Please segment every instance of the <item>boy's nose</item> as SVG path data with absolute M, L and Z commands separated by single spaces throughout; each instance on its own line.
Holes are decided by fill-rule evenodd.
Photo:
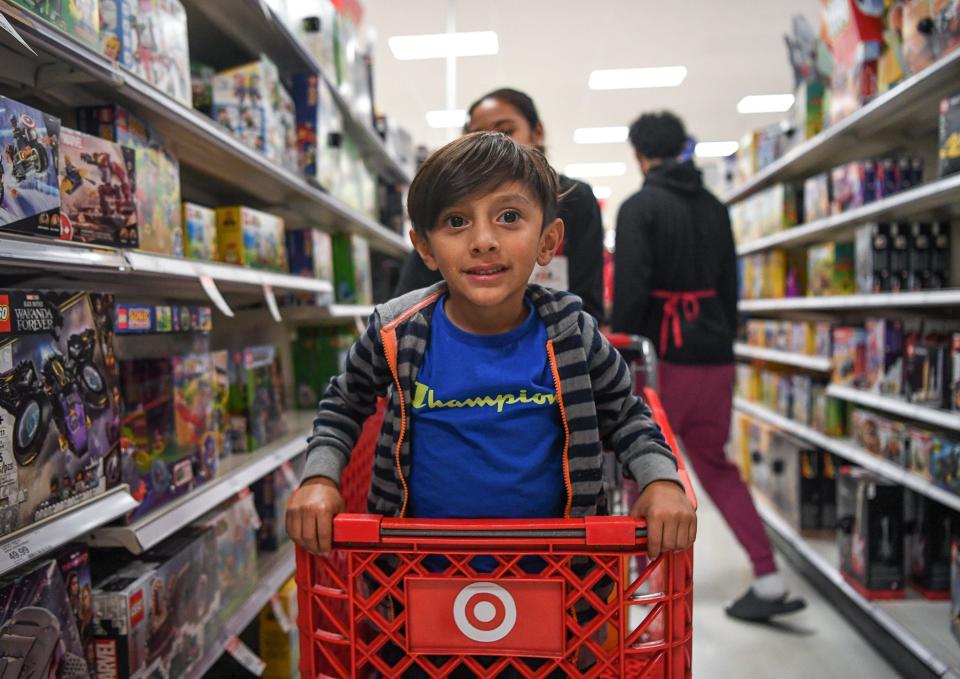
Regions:
M 495 231 L 492 224 L 478 223 L 473 232 L 473 239 L 471 243 L 471 252 L 475 254 L 480 254 L 497 250 L 499 246 Z

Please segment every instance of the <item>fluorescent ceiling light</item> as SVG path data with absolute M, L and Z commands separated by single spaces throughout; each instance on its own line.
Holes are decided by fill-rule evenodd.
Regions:
M 625 174 L 626 170 L 626 165 L 622 162 L 603 162 L 599 163 L 580 163 L 568 164 L 564 170 L 564 174 L 571 177 L 602 177 L 621 176 Z
M 696 144 L 695 151 L 696 156 L 700 158 L 721 158 L 729 156 L 737 152 L 739 148 L 739 143 L 735 141 L 719 141 L 715 142 L 699 142 Z
M 574 133 L 574 142 L 578 144 L 592 144 L 615 143 L 621 143 L 627 141 L 628 129 L 626 126 L 614 126 L 609 127 L 577 128 Z
M 388 39 L 388 44 L 395 58 L 399 60 L 407 60 L 491 55 L 498 54 L 499 46 L 497 33 L 492 31 L 471 32 L 393 36 Z
M 466 111 L 462 109 L 456 109 L 452 110 L 435 110 L 426 112 L 426 120 L 428 125 L 432 128 L 448 129 L 449 128 L 462 128 L 466 121 Z
M 757 113 L 775 113 L 784 112 L 790 109 L 794 103 L 794 95 L 790 94 L 779 94 L 775 95 L 753 95 L 747 96 L 740 100 L 737 106 L 737 111 L 742 114 Z
M 609 198 L 612 194 L 612 188 L 609 186 L 602 185 L 598 186 L 594 186 L 593 191 L 595 198 L 600 199 L 605 199 Z
M 596 70 L 591 72 L 588 83 L 589 89 L 596 90 L 672 87 L 679 86 L 684 80 L 687 74 L 687 69 L 681 66 L 665 67 Z

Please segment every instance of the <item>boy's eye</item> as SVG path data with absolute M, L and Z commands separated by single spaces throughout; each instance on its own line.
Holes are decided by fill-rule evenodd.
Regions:
M 520 214 L 515 211 L 511 210 L 504 213 L 501 218 L 504 222 L 509 223 L 513 223 L 517 222 L 520 218 Z
M 458 215 L 454 215 L 447 218 L 447 224 L 454 228 L 458 228 L 462 227 L 466 225 L 466 219 Z

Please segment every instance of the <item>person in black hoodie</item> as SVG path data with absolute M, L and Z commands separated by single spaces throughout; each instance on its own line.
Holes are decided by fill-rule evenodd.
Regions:
M 560 175 L 561 200 L 558 215 L 564 221 L 565 231 L 563 245 L 551 265 L 550 278 L 538 278 L 536 282 L 547 286 L 569 290 L 582 299 L 584 310 L 603 321 L 603 230 L 600 209 L 591 187 L 586 183 Z M 489 93 L 474 102 L 469 109 L 465 132 L 488 131 L 502 132 L 522 144 L 536 146 L 542 151 L 545 135 L 544 127 L 533 100 L 523 92 L 503 87 Z M 394 296 L 432 285 L 442 279 L 439 271 L 430 271 L 414 250 L 405 259 Z
M 729 434 L 734 374 L 733 344 L 737 329 L 737 256 L 727 208 L 703 187 L 701 174 L 692 161 L 678 160 L 687 138 L 682 120 L 668 112 L 644 114 L 631 125 L 629 136 L 645 179 L 642 189 L 627 199 L 620 208 L 616 228 L 615 283 L 612 330 L 651 337 L 657 345 L 660 360 L 658 384 L 665 410 L 702 484 L 751 558 L 755 579 L 749 591 L 725 608 L 730 616 L 755 622 L 803 609 L 806 604 L 800 599 L 790 599 L 776 566 L 771 545 L 738 469 L 726 458 L 724 448 Z

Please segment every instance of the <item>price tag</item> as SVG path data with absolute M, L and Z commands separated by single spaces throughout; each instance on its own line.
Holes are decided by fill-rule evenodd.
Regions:
M 226 651 L 246 669 L 256 676 L 262 676 L 267 664 L 236 636 L 232 636 L 227 642 L 225 647 Z
M 284 633 L 289 634 L 293 629 L 293 625 L 285 609 L 278 593 L 274 593 L 271 599 L 271 605 L 272 611 L 279 625 Z
M 198 278 L 204 291 L 210 299 L 224 315 L 231 318 L 236 316 L 220 292 L 211 276 L 202 273 Z
M 289 462 L 285 462 L 281 467 L 281 471 L 284 477 L 284 479 L 291 488 L 295 488 L 300 484 L 293 469 Z
M 47 551 L 43 545 L 37 544 L 32 544 L 38 542 L 35 534 L 27 534 L 3 544 L 0 548 L 0 573 L 4 573 L 9 571 Z
M 251 492 L 249 488 L 245 488 L 239 492 L 240 503 L 243 504 L 248 516 L 250 523 L 254 530 L 259 530 L 262 524 L 262 522 L 256 509 L 253 492 Z
M 0 28 L 2 28 L 15 38 L 19 43 L 36 56 L 37 54 L 25 41 L 16 30 L 4 15 L 0 12 Z
M 282 322 L 282 320 L 274 292 L 273 293 L 272 286 L 263 283 L 263 292 L 267 306 L 272 317 L 278 323 Z

